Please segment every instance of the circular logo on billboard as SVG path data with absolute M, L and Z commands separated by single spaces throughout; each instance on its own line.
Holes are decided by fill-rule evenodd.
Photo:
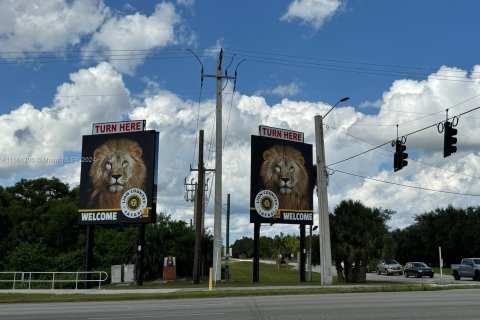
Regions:
M 140 189 L 136 188 L 131 188 L 122 195 L 121 202 L 120 206 L 123 213 L 126 217 L 131 218 L 137 218 L 141 216 L 143 211 L 147 206 L 147 197 L 144 191 Z
M 255 200 L 255 207 L 259 215 L 265 218 L 272 218 L 275 214 L 279 207 L 279 201 L 275 193 L 269 190 L 262 190 L 256 195 Z

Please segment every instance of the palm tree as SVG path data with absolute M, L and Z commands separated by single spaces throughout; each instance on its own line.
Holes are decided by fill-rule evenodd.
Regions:
M 392 216 L 393 211 L 366 207 L 360 201 L 344 200 L 335 208 L 334 213 L 330 215 L 331 231 L 332 254 L 335 261 L 339 282 L 366 282 L 366 269 L 371 260 L 377 258 L 381 257 L 383 246 L 383 236 L 389 232 L 385 222 Z

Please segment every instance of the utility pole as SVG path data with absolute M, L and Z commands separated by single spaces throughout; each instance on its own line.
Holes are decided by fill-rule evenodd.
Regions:
M 234 91 L 237 75 L 237 68 L 234 76 L 228 76 L 226 71 L 224 76 L 222 76 L 222 67 L 223 49 L 220 49 L 216 74 L 210 75 L 203 73 L 204 68 L 202 63 L 198 56 L 191 49 L 186 49 L 194 55 L 202 67 L 201 72 L 201 82 L 203 87 L 203 77 L 216 78 L 216 134 L 215 157 L 215 192 L 214 215 L 214 229 L 213 264 L 213 269 L 215 282 L 221 279 L 221 256 L 220 254 L 223 241 L 221 234 L 222 205 L 222 119 L 222 80 L 225 79 L 234 80 Z M 238 67 L 245 59 L 236 65 Z
M 220 252 L 222 239 L 221 238 L 222 196 L 222 152 L 223 154 L 222 145 L 222 70 L 221 68 L 223 51 L 221 48 L 219 55 L 217 70 L 216 95 L 216 136 L 215 159 L 215 196 L 214 219 L 214 240 L 213 257 L 214 279 L 217 280 L 221 280 L 221 257 Z
M 314 117 L 315 125 L 316 155 L 318 193 L 319 223 L 319 231 L 321 274 L 321 285 L 331 285 L 333 280 L 331 266 L 331 252 L 330 233 L 328 207 L 327 181 L 328 175 L 325 164 L 324 138 L 322 118 L 321 114 Z
M 193 284 L 199 284 L 200 264 L 201 253 L 202 227 L 204 203 L 205 172 L 203 156 L 204 146 L 204 131 L 200 129 L 199 142 L 199 149 L 198 172 L 198 182 L 196 187 L 195 200 L 195 240 L 194 255 L 193 278 Z
M 230 259 L 229 243 L 229 239 L 230 219 L 230 194 L 227 194 L 227 207 L 226 228 L 226 244 L 225 265 L 225 280 L 229 281 L 230 276 L 229 269 L 230 264 L 229 257 Z
M 230 79 L 235 80 L 236 76 L 222 76 L 222 67 L 223 49 L 221 49 L 219 55 L 217 66 L 217 71 L 215 75 L 203 75 L 203 77 L 207 77 L 216 78 L 216 134 L 215 157 L 215 195 L 214 218 L 214 235 L 213 258 L 213 269 L 215 282 L 221 279 L 221 258 L 222 234 L 221 230 L 222 208 L 222 147 L 222 79 Z

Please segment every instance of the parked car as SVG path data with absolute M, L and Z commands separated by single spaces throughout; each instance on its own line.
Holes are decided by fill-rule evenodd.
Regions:
M 413 276 L 417 278 L 420 278 L 424 276 L 428 276 L 433 279 L 434 274 L 433 270 L 423 262 L 409 262 L 405 264 L 403 273 L 405 277 Z
M 476 281 L 480 281 L 480 258 L 465 258 L 461 260 L 461 264 L 452 264 L 451 267 L 453 276 L 455 280 L 460 280 L 461 277 L 467 277 L 471 278 Z
M 392 260 L 381 260 L 377 265 L 377 274 L 385 273 L 387 276 L 390 275 L 396 274 L 401 275 L 403 272 L 403 267 L 396 260 L 390 259 Z

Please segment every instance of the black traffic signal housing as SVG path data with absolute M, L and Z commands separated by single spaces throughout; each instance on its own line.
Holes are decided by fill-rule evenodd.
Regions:
M 457 138 L 455 137 L 458 131 L 457 129 L 453 128 L 452 123 L 448 121 L 446 121 L 444 125 L 444 157 L 448 157 L 449 156 L 457 151 L 457 147 L 455 145 L 457 142 Z
M 408 165 L 408 160 L 407 162 L 408 154 L 409 153 L 403 152 L 406 150 L 406 146 L 399 140 L 396 140 L 395 144 L 396 148 L 396 150 L 394 156 L 394 172 L 401 170 L 404 167 Z

